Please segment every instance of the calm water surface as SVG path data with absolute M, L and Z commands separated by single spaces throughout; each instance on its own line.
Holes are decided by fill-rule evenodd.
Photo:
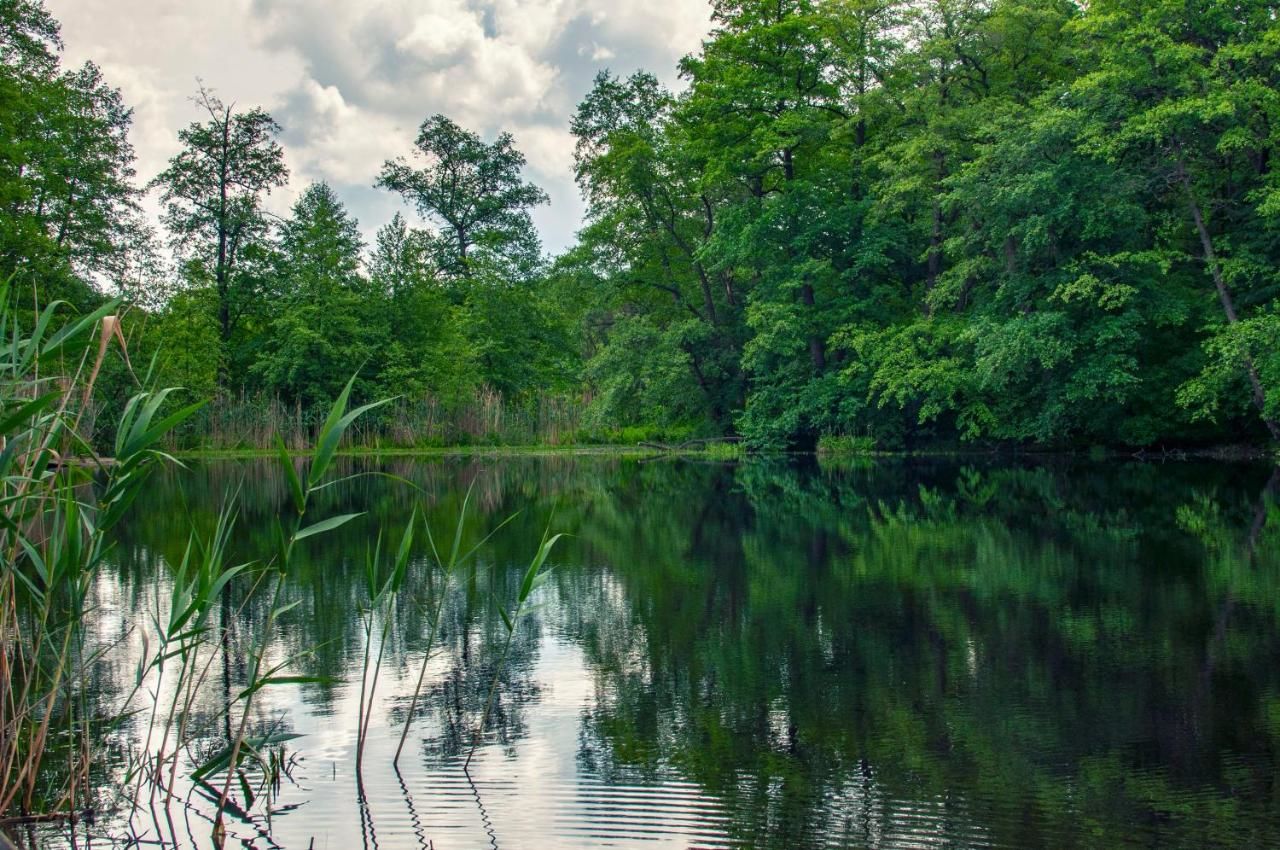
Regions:
M 326 492 L 316 513 L 369 512 L 308 550 L 285 593 L 298 602 L 272 640 L 271 655 L 330 682 L 268 688 L 254 718 L 257 731 L 300 735 L 282 746 L 293 768 L 277 790 L 230 824 L 229 847 L 346 848 L 755 847 L 1280 847 L 1280 472 L 1249 465 L 882 463 L 847 468 L 759 461 L 735 465 L 585 457 L 348 461 L 348 472 L 380 469 L 413 481 L 421 491 L 387 478 L 361 478 Z M 233 543 L 237 562 L 272 552 L 274 520 L 289 505 L 285 482 L 269 462 L 226 462 L 160 474 L 120 536 L 113 568 L 97 582 L 97 636 L 117 644 L 97 668 L 94 686 L 106 705 L 128 688 L 146 614 L 164 606 L 170 565 L 180 558 L 190 526 L 209 528 L 220 505 L 239 487 L 240 519 Z M 380 527 L 396 541 L 416 506 L 448 538 L 467 488 L 474 487 L 466 540 L 476 542 L 511 514 L 519 515 L 481 549 L 473 571 L 451 589 L 421 715 L 399 774 L 389 768 L 425 643 L 425 605 L 441 588 L 420 551 L 393 622 L 362 782 L 354 772 L 365 552 Z M 520 624 L 489 727 L 469 772 L 461 770 L 504 632 L 493 601 L 508 603 L 547 523 L 573 535 L 554 551 L 555 570 L 533 615 Z M 235 629 L 193 714 L 192 761 L 221 747 L 227 734 L 217 699 L 236 685 L 264 611 L 237 586 L 224 602 Z M 138 846 L 209 846 L 210 804 L 199 787 L 179 778 L 185 800 L 170 813 L 132 819 Z M 144 734 L 137 721 L 102 742 L 117 757 Z M 120 835 L 120 815 L 105 812 L 77 837 Z

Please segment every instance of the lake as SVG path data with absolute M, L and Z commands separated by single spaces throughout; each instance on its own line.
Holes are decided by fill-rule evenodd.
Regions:
M 277 772 L 233 788 L 241 814 L 228 822 L 228 847 L 346 848 L 745 847 L 1280 847 L 1280 470 L 1248 464 L 955 460 L 820 465 L 809 459 L 710 464 L 689 458 L 550 457 L 342 460 L 344 474 L 365 474 L 322 492 L 314 515 L 366 514 L 307 546 L 282 593 L 290 609 L 271 638 L 267 656 L 316 681 L 263 688 L 251 722 Z M 118 536 L 110 567 L 94 583 L 94 638 L 108 649 L 94 668 L 92 693 L 106 707 L 128 692 L 151 612 L 163 610 L 191 528 L 211 531 L 220 507 L 234 498 L 240 513 L 229 544 L 233 563 L 271 555 L 276 518 L 290 505 L 286 478 L 270 461 L 214 462 L 158 473 Z M 217 707 L 241 682 L 266 610 L 245 579 L 222 595 L 229 636 L 208 658 L 208 676 L 187 717 L 190 739 L 170 807 L 146 804 L 129 822 L 110 789 L 146 736 L 151 683 L 132 702 L 139 710 L 124 727 L 102 730 L 95 821 L 77 826 L 77 840 L 133 834 L 138 846 L 208 847 L 213 806 L 190 768 L 224 745 L 230 724 Z M 446 548 L 470 490 L 464 550 L 507 520 L 454 583 L 443 589 L 421 532 L 390 625 L 361 775 L 354 758 L 364 649 L 365 555 L 381 529 L 389 549 L 418 510 Z M 473 761 L 464 769 L 507 635 L 498 605 L 509 606 L 545 529 L 570 534 L 551 553 L 552 572 L 517 627 Z M 431 601 L 447 593 L 415 723 L 398 773 L 390 767 L 426 646 Z M 69 839 L 52 826 L 34 835 L 51 847 Z

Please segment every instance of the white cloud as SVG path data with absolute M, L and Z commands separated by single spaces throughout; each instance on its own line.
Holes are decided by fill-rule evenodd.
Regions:
M 310 182 L 325 179 L 337 184 L 372 184 L 383 161 L 397 154 L 399 128 L 391 117 L 359 108 L 348 103 L 336 86 L 323 86 L 309 78 L 301 85 L 288 109 L 298 125 L 288 131 L 289 138 L 298 137 L 302 143 L 286 147 L 292 171 Z
M 643 66 L 673 83 L 678 57 L 696 49 L 709 24 L 705 0 L 360 0 L 228 0 L 218 5 L 177 0 L 46 0 L 51 12 L 62 21 L 70 61 L 96 60 L 135 109 L 134 143 L 139 153 L 139 173 L 145 180 L 159 171 L 177 147 L 176 130 L 197 117 L 189 100 L 199 76 L 229 102 L 267 107 L 285 127 L 284 141 L 293 178 L 290 190 L 272 199 L 271 207 L 281 212 L 307 181 L 329 179 L 371 233 L 389 216 L 394 201 L 369 190 L 384 159 L 408 153 L 420 121 L 437 111 L 488 137 L 508 129 L 530 161 L 529 177 L 549 191 L 554 205 L 535 214 L 549 249 L 564 248 L 578 225 L 581 209 L 572 180 L 572 140 L 566 129 L 572 110 L 605 62 L 621 74 Z

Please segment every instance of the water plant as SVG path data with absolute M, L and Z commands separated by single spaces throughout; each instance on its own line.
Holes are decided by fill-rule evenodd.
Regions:
M 701 451 L 709 460 L 730 461 L 742 460 L 747 454 L 746 449 L 741 442 L 717 442 L 708 442 Z
M 366 559 L 365 578 L 369 604 L 361 613 L 365 642 L 362 665 L 360 701 L 358 712 L 356 759 L 357 771 L 362 770 L 364 749 L 371 721 L 375 695 L 389 631 L 393 622 L 396 597 L 403 586 L 413 542 L 413 531 L 417 518 L 416 510 L 405 528 L 399 547 L 389 570 L 382 570 L 382 538 L 381 533 Z M 375 624 L 381 622 L 377 655 L 371 668 L 370 660 Z
M 442 558 L 424 512 L 423 520 L 435 567 L 440 573 L 440 585 L 428 612 L 427 642 L 393 762 L 393 766 L 397 767 L 416 713 L 430 660 L 435 634 L 438 629 L 449 587 L 460 566 L 464 563 L 495 534 L 515 518 L 515 513 L 503 520 L 478 543 L 464 554 L 461 549 L 465 522 L 475 482 L 468 488 L 455 527 L 451 546 L 447 558 Z
M 191 416 L 199 403 L 162 413 L 169 391 L 140 390 L 128 400 L 118 421 L 112 462 L 101 460 L 81 427 L 94 401 L 97 379 L 113 342 L 123 343 L 115 313 L 120 302 L 109 300 L 93 311 L 64 319 L 70 308 L 58 301 L 29 312 L 17 309 L 8 280 L 0 286 L 0 490 L 0 814 L 16 810 L 19 817 L 69 815 L 89 796 L 88 773 L 92 758 L 91 714 L 81 691 L 82 679 L 100 649 L 88 643 L 84 628 L 92 577 L 108 553 L 110 532 L 126 513 L 154 466 L 167 458 L 158 446 L 165 434 Z
M 468 768 L 478 746 L 489 717 L 517 626 L 520 620 L 529 610 L 528 603 L 533 593 L 543 585 L 551 573 L 543 568 L 554 546 L 563 534 L 551 535 L 549 525 L 536 553 L 523 575 L 514 605 L 509 610 L 495 599 L 495 605 L 506 632 L 502 650 L 497 660 L 481 720 L 474 733 L 471 747 L 464 762 L 464 771 Z
M 356 519 L 361 513 L 324 514 L 316 495 L 351 478 L 334 473 L 335 457 L 355 422 L 387 401 L 351 407 L 354 378 L 347 383 L 317 431 L 309 461 L 298 461 L 277 435 L 277 459 L 287 487 L 289 509 L 276 521 L 274 551 L 252 560 L 233 562 L 231 541 L 238 516 L 238 492 L 228 492 L 211 531 L 200 534 L 193 519 L 184 549 L 165 564 L 162 584 L 151 611 L 122 620 L 125 637 L 142 645 L 122 692 L 90 708 L 91 669 L 110 649 L 85 626 L 94 610 L 93 579 L 111 550 L 111 533 L 128 514 L 151 469 L 176 461 L 162 449 L 169 434 L 200 410 L 200 403 L 176 406 L 174 389 L 152 389 L 149 368 L 115 422 L 109 458 L 101 458 L 83 426 L 92 420 L 97 378 L 114 344 L 124 345 L 111 301 L 90 313 L 61 320 L 66 305 L 52 304 L 30 314 L 16 312 L 8 286 L 0 286 L 0 511 L 0 817 L 73 819 L 105 791 L 90 778 L 103 732 L 136 723 L 136 749 L 107 785 L 123 799 L 133 831 L 133 816 L 149 807 L 166 844 L 179 841 L 167 808 L 179 797 L 179 771 L 186 769 L 192 788 L 212 804 L 212 839 L 217 847 L 227 842 L 227 816 L 248 820 L 256 801 L 271 797 L 293 762 L 282 746 L 294 736 L 285 728 L 257 723 L 255 705 L 267 688 L 325 681 L 297 672 L 299 653 L 280 658 L 275 649 L 280 626 L 297 604 L 283 593 L 303 545 Z M 415 513 L 392 553 L 378 536 L 366 558 L 365 640 L 356 752 L 360 768 L 371 727 L 382 664 L 418 531 Z M 429 599 L 427 648 L 396 753 L 396 764 L 412 725 L 450 584 L 462 566 L 511 516 L 468 550 L 463 546 L 469 491 L 446 552 L 423 520 L 432 558 L 428 566 L 444 579 Z M 507 634 L 476 740 L 487 722 L 516 623 L 528 611 L 527 601 L 546 578 L 545 562 L 558 537 L 544 536 L 510 611 L 498 606 Z M 212 705 L 226 739 L 201 742 L 191 724 L 203 705 Z M 233 640 L 243 623 L 251 623 L 243 673 L 228 673 Z M 223 663 L 223 695 L 212 702 L 203 699 L 219 658 Z M 151 702 L 134 705 L 144 692 Z
M 817 444 L 817 455 L 828 457 L 846 457 L 865 456 L 875 454 L 877 450 L 875 438 L 870 436 L 838 435 L 826 434 L 820 437 Z
M 255 695 L 267 686 L 322 681 L 317 677 L 296 675 L 288 672 L 291 659 L 268 664 L 266 654 L 278 620 L 297 605 L 297 601 L 281 604 L 281 594 L 298 544 L 304 540 L 336 529 L 358 517 L 360 513 L 339 514 L 314 522 L 308 522 L 312 499 L 316 493 L 344 480 L 328 478 L 339 445 L 345 432 L 359 416 L 382 405 L 385 401 L 372 402 L 348 411 L 348 403 L 355 380 L 355 375 L 347 383 L 332 407 L 320 431 L 306 476 L 300 476 L 283 444 L 278 443 L 278 458 L 289 485 L 289 490 L 295 512 L 292 517 L 277 520 L 277 552 L 262 570 L 271 583 L 267 613 L 255 642 L 256 649 L 250 658 L 245 685 L 233 701 L 240 703 L 238 722 L 226 755 L 227 768 L 219 798 L 213 836 L 214 843 L 220 847 L 225 839 L 225 814 L 233 776 L 237 771 L 242 754 L 247 748 L 257 759 L 262 745 L 279 742 L 275 739 L 250 741 L 247 734 Z

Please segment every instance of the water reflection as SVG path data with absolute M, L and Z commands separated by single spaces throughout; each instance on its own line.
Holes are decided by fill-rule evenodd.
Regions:
M 328 682 L 275 689 L 256 707 L 257 730 L 302 734 L 286 745 L 298 768 L 232 829 L 245 846 L 410 848 L 576 846 L 656 840 L 674 846 L 820 847 L 1027 846 L 1272 846 L 1280 844 L 1280 504 L 1280 470 L 1252 466 L 920 463 L 893 462 L 826 468 L 794 463 L 645 463 L 602 457 L 348 462 L 348 472 L 377 469 L 410 481 L 365 476 L 321 494 L 317 514 L 369 512 L 307 550 L 285 595 L 297 603 L 271 651 Z M 100 632 L 120 643 L 97 667 L 103 705 L 128 688 L 137 612 L 153 610 L 192 527 L 212 528 L 226 492 L 242 492 L 233 562 L 272 551 L 271 520 L 289 504 L 284 478 L 268 463 L 216 463 L 158 477 L 117 541 L 116 570 L 99 578 Z M 398 604 L 362 784 L 352 774 L 361 655 L 364 551 L 379 527 L 395 539 L 417 505 L 440 534 L 451 530 L 469 486 L 476 510 L 463 535 L 467 549 L 510 514 L 519 515 L 480 551 L 476 569 L 449 590 L 409 758 L 398 775 L 389 767 L 426 643 L 427 605 L 441 589 L 422 545 Z M 537 611 L 517 632 L 482 748 L 469 774 L 461 770 L 505 633 L 493 601 L 514 599 L 523 569 L 548 522 L 570 533 Z M 239 586 L 223 602 L 230 633 L 211 691 L 194 705 L 195 761 L 227 740 L 218 701 L 241 682 L 250 641 L 267 612 Z M 181 819 L 208 817 L 209 803 L 183 781 Z M 203 846 L 180 824 L 144 836 Z M 134 727 L 117 734 L 117 750 L 140 733 Z

